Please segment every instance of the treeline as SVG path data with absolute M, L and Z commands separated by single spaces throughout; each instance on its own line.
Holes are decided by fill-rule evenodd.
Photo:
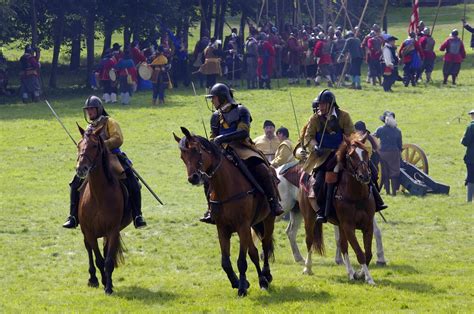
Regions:
M 367 0 L 210 0 L 44 0 L 0 0 L 0 46 L 15 42 L 23 45 L 30 43 L 35 47 L 46 49 L 53 48 L 49 86 L 56 87 L 56 76 L 61 45 L 66 47 L 70 57 L 69 66 L 72 71 L 80 67 L 81 54 L 86 53 L 87 59 L 87 73 L 91 73 L 94 66 L 94 57 L 97 52 L 93 49 L 99 34 L 103 40 L 103 50 L 109 49 L 112 44 L 112 33 L 119 31 L 123 36 L 123 43 L 126 47 L 132 40 L 158 40 L 163 32 L 170 30 L 181 38 L 187 48 L 190 27 L 200 26 L 201 36 L 207 31 L 211 36 L 221 39 L 224 37 L 224 29 L 229 25 L 226 19 L 232 17 L 240 21 L 239 35 L 245 38 L 245 26 L 250 23 L 257 26 L 270 22 L 281 29 L 287 24 L 297 25 L 306 24 L 325 26 L 329 23 L 347 26 L 356 24 Z M 369 10 L 362 27 L 367 28 L 372 22 L 381 23 L 387 0 L 370 0 Z

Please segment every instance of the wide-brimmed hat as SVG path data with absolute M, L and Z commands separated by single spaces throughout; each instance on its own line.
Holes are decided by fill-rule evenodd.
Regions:
M 366 124 L 362 121 L 357 121 L 354 125 L 355 130 L 357 131 L 364 132 L 364 133 L 367 132 Z
M 474 109 L 473 109 L 469 111 L 468 114 L 474 114 Z
M 388 34 L 384 34 L 383 36 L 384 40 L 388 42 L 388 41 L 393 40 L 398 40 L 398 38 L 392 35 Z
M 391 117 L 395 118 L 395 113 L 387 110 L 378 118 L 383 122 L 385 122 L 385 118 L 388 116 L 393 116 Z

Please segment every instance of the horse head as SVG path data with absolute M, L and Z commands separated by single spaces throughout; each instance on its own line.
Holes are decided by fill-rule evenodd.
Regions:
M 221 156 L 216 145 L 202 137 L 191 134 L 185 127 L 180 127 L 185 137 L 179 138 L 174 132 L 173 134 L 176 141 L 178 142 L 181 153 L 181 158 L 186 166 L 188 176 L 188 180 L 191 184 L 196 185 L 202 184 L 204 181 L 204 177 L 211 178 L 218 169 L 221 163 Z M 214 167 L 214 162 L 216 158 L 219 158 L 218 165 Z
M 344 142 L 341 148 L 344 152 L 344 154 L 339 153 L 338 156 L 343 160 L 345 160 L 345 167 L 354 178 L 358 181 L 363 184 L 367 184 L 370 182 L 371 176 L 369 164 L 369 155 L 364 143 L 365 143 L 368 134 L 362 136 L 357 133 L 354 133 L 349 137 L 344 136 Z
M 104 150 L 104 145 L 103 141 L 100 137 L 100 134 L 103 128 L 103 125 L 95 130 L 89 129 L 86 131 L 78 125 L 78 129 L 82 136 L 82 138 L 77 145 L 78 151 L 78 155 L 76 169 L 77 176 L 83 179 L 96 167 L 98 158 L 101 156 Z

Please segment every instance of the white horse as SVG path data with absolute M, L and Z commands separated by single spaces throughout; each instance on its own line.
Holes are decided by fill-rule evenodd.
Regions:
M 280 203 L 285 213 L 289 212 L 290 218 L 289 223 L 286 229 L 286 233 L 288 237 L 295 262 L 302 264 L 305 264 L 305 260 L 300 253 L 296 240 L 297 234 L 303 219 L 297 206 L 298 194 L 299 189 L 286 179 L 280 172 L 285 166 L 284 165 L 276 169 L 277 176 L 280 181 L 278 185 L 278 189 L 281 199 Z M 377 254 L 377 260 L 376 264 L 382 266 L 386 265 L 384 254 L 381 231 L 374 216 L 374 235 L 376 240 Z M 339 241 L 339 226 L 334 226 L 335 237 L 336 245 L 337 245 L 335 259 L 335 263 L 339 265 L 343 265 L 343 261 Z

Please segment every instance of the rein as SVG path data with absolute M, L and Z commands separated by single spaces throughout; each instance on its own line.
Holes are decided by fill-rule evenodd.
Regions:
M 103 145 L 100 139 L 98 141 L 98 148 L 95 156 L 93 159 L 83 152 L 80 153 L 78 157 L 78 159 L 81 157 L 83 157 L 88 160 L 91 164 L 91 168 L 90 168 L 89 172 L 95 169 L 97 165 L 97 160 L 99 156 L 103 153 Z M 86 136 L 89 137 L 92 135 L 92 134 L 88 135 Z

